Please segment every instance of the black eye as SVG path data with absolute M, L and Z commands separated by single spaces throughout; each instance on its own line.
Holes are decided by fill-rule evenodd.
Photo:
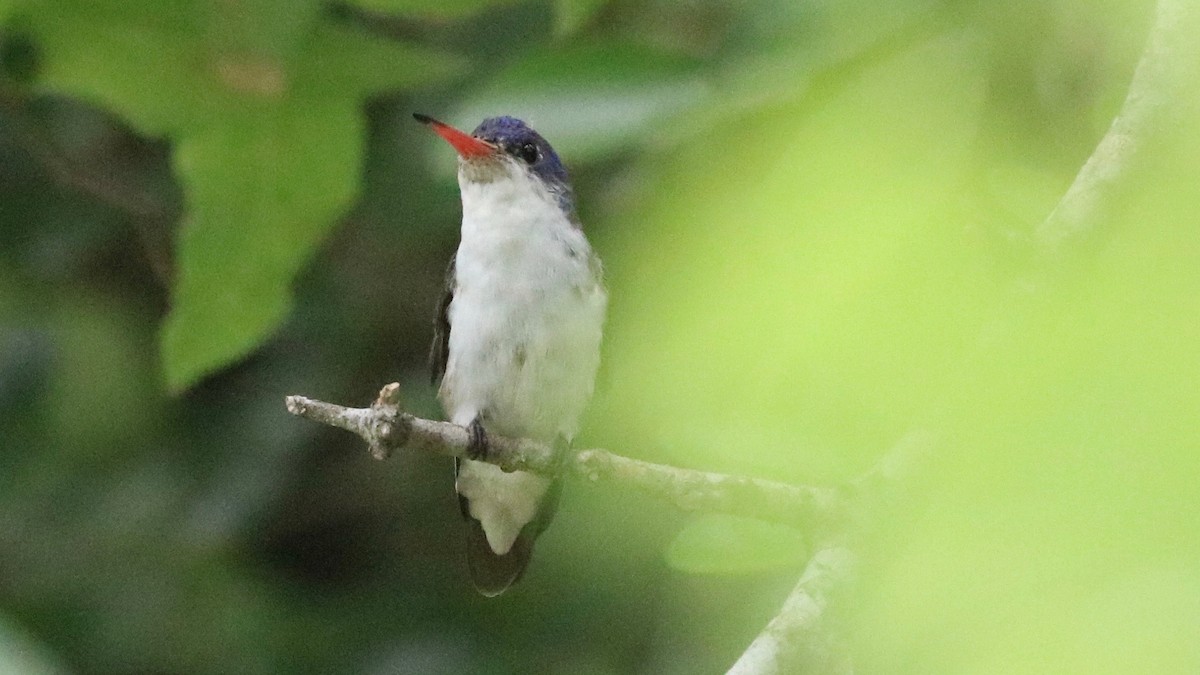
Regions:
M 528 164 L 534 164 L 539 158 L 539 151 L 535 143 L 527 142 L 515 148 L 513 154 L 518 158 Z

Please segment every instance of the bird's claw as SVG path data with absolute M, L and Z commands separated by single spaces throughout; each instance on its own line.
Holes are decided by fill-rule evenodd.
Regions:
M 476 417 L 467 428 L 469 436 L 469 442 L 467 448 L 467 458 L 478 461 L 484 460 L 488 456 L 490 448 L 490 443 L 485 429 L 479 417 Z

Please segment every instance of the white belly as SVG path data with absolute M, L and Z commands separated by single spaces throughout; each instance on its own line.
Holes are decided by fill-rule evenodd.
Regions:
M 591 396 L 599 354 L 606 299 L 597 264 L 584 237 L 552 203 L 545 209 L 513 211 L 509 202 L 522 198 L 519 194 L 488 195 L 492 206 L 473 210 L 470 191 L 464 186 L 463 240 L 456 257 L 456 286 L 448 317 L 451 326 L 447 365 L 439 395 L 450 420 L 465 427 L 480 415 L 488 432 L 552 443 L 560 436 L 569 441 L 575 435 L 583 408 Z M 470 514 L 481 522 L 491 547 L 498 555 L 508 551 L 521 528 L 533 518 L 550 481 L 522 472 L 506 474 L 490 464 L 466 461 L 460 467 L 457 490 L 468 499 Z
M 552 442 L 560 435 L 569 440 L 575 435 L 580 415 L 590 396 L 598 360 L 602 300 L 594 290 L 589 303 L 580 298 L 558 298 L 548 307 L 536 307 L 536 301 L 514 303 L 515 298 L 456 296 L 450 308 L 451 329 L 448 364 L 441 394 L 454 423 L 467 425 L 481 414 L 488 431 Z M 526 294 L 526 289 L 512 288 L 513 295 Z

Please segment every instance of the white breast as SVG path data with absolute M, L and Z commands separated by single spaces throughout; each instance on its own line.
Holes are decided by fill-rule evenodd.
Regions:
M 559 435 L 571 440 L 592 390 L 597 367 L 606 300 L 598 265 L 584 236 L 532 177 L 520 170 L 487 183 L 460 179 L 464 213 L 461 244 L 456 256 L 456 288 L 448 314 L 451 326 L 447 367 L 439 395 L 452 422 L 468 426 L 480 413 L 489 432 L 553 442 Z M 482 523 L 492 549 L 500 555 L 508 551 L 523 525 L 533 518 L 549 481 L 521 472 L 506 474 L 488 464 L 466 461 L 460 469 L 457 489 L 469 499 L 470 513 Z

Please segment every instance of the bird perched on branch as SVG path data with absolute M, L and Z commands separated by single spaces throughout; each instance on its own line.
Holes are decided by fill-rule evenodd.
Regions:
M 447 271 L 445 294 L 438 307 L 431 358 L 433 381 L 442 378 L 438 396 L 449 419 L 471 431 L 471 454 L 481 460 L 487 457 L 489 433 L 541 441 L 566 451 L 593 390 L 607 299 L 600 263 L 582 232 L 566 170 L 550 144 L 523 121 L 508 116 L 485 119 L 470 135 L 419 113 L 413 116 L 447 141 L 459 153 L 458 175 L 463 211 L 460 245 Z M 561 477 L 548 478 L 520 471 L 506 473 L 493 464 L 469 459 L 456 462 L 456 489 L 468 529 L 468 563 L 476 588 L 486 596 L 498 595 L 519 579 L 527 566 L 536 537 L 546 528 L 557 505 Z

